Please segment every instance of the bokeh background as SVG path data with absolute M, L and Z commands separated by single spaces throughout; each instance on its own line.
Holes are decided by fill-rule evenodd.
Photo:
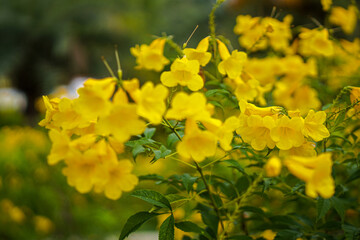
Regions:
M 195 47 L 199 40 L 208 35 L 208 17 L 215 0 L 111 0 L 104 1 L 94 0 L 0 0 L 0 235 L 0 239 L 116 239 L 125 220 L 138 209 L 142 209 L 141 203 L 126 195 L 117 201 L 108 200 L 102 195 L 91 194 L 81 195 L 68 185 L 59 167 L 48 166 L 46 159 L 50 146 L 46 131 L 37 127 L 38 121 L 42 118 L 41 105 L 38 100 L 41 96 L 65 90 L 60 85 L 70 86 L 70 91 L 78 86 L 74 79 L 80 80 L 88 77 L 103 78 L 109 75 L 100 57 L 105 57 L 112 67 L 116 66 L 114 51 L 117 46 L 125 79 L 135 77 L 143 81 L 148 80 L 159 81 L 159 75 L 148 71 L 134 69 L 135 59 L 130 53 L 129 49 L 137 44 L 150 43 L 155 36 L 173 35 L 173 40 L 181 45 L 185 42 L 195 27 L 200 25 L 187 46 Z M 217 34 L 226 36 L 232 43 L 235 48 L 239 48 L 237 38 L 233 32 L 236 16 L 240 14 L 250 14 L 254 16 L 270 16 L 274 5 L 279 15 L 284 16 L 288 13 L 294 14 L 294 25 L 303 25 L 310 28 L 315 26 L 314 18 L 323 23 L 324 15 L 318 0 L 229 0 L 216 11 Z M 167 166 L 151 166 L 146 159 L 138 159 L 139 163 L 149 164 L 148 168 L 153 172 L 167 171 Z M 148 229 L 154 228 L 156 222 L 149 222 Z M 341 7 L 343 1 L 333 1 Z M 358 36 L 358 30 L 350 38 Z

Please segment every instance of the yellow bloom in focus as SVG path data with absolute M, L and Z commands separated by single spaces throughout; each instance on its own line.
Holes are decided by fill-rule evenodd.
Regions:
M 66 158 L 67 155 L 70 149 L 69 147 L 70 141 L 70 139 L 68 135 L 63 132 L 59 132 L 58 130 L 53 129 L 49 131 L 49 135 L 50 139 L 52 142 L 52 147 L 47 159 L 49 165 L 53 165 Z
M 306 141 L 299 147 L 292 147 L 291 149 L 287 150 L 281 150 L 280 148 L 279 155 L 280 156 L 284 158 L 288 156 L 296 156 L 309 157 L 313 157 L 317 155 L 316 151 L 315 149 L 316 145 L 314 142 Z
M 122 142 L 129 140 L 131 136 L 135 135 L 140 134 L 145 130 L 146 126 L 145 122 L 139 119 L 137 112 L 137 108 L 136 104 L 120 102 L 117 100 L 121 94 L 121 91 L 117 91 L 120 93 L 114 96 L 114 104 L 108 116 L 100 117 L 96 126 L 96 133 L 107 136 L 112 135 L 117 141 Z
M 323 8 L 324 11 L 328 11 L 329 10 L 331 5 L 332 5 L 332 0 L 321 0 L 321 4 Z
M 248 103 L 245 101 L 241 100 L 239 103 L 239 105 L 241 112 L 242 113 L 249 116 L 252 115 L 258 115 L 263 117 L 268 116 L 277 116 L 280 112 L 282 109 L 282 108 L 277 106 L 267 107 L 258 107 L 253 104 L 249 103 Z
M 331 175 L 332 167 L 331 153 L 324 153 L 314 157 L 306 157 L 292 156 L 287 159 L 284 163 L 287 167 L 290 172 L 298 178 L 306 182 L 306 195 L 315 198 L 319 195 L 324 198 L 328 198 L 332 197 L 335 191 L 335 186 L 334 181 Z
M 96 121 L 99 116 L 103 116 L 109 113 L 111 109 L 112 103 L 111 105 L 110 99 L 113 94 L 115 89 L 116 81 L 114 78 L 107 78 L 99 80 L 93 79 L 89 79 L 84 83 L 84 87 L 79 89 L 78 90 L 79 97 L 74 100 L 74 108 L 81 116 L 89 121 Z
M 284 150 L 288 150 L 293 147 L 298 147 L 302 145 L 304 141 L 304 137 L 302 133 L 303 124 L 303 120 L 299 117 L 294 117 L 290 119 L 290 118 L 286 116 L 282 116 L 282 117 L 276 120 L 276 126 L 270 130 L 270 135 L 272 139 L 272 140 L 276 142 L 276 145 L 279 149 Z
M 356 26 L 357 20 L 357 9 L 355 6 L 351 5 L 346 9 L 343 8 L 338 6 L 332 8 L 330 17 L 329 18 L 330 23 L 339 26 L 343 29 L 344 33 L 349 34 L 353 33 Z
M 96 192 L 104 191 L 105 196 L 110 199 L 115 200 L 121 197 L 123 191 L 127 192 L 133 190 L 138 183 L 138 178 L 130 172 L 133 170 L 133 165 L 130 160 L 124 159 L 119 161 L 110 161 L 103 166 L 102 167 L 106 166 L 108 174 L 108 176 L 105 182 L 95 186 Z
M 312 110 L 310 110 L 304 121 L 304 127 L 302 133 L 303 131 L 304 136 L 309 137 L 310 137 L 315 141 L 317 142 L 322 140 L 330 136 L 330 134 L 327 128 L 323 125 L 326 120 L 326 113 L 323 111 L 316 112 L 316 113 Z
M 136 79 L 130 80 L 135 83 L 130 83 L 130 86 L 128 86 L 128 81 L 124 81 L 123 84 L 124 88 L 128 91 L 132 99 L 136 102 L 137 106 L 137 113 L 141 116 L 147 119 L 154 124 L 160 124 L 162 120 L 162 117 L 166 109 L 165 100 L 168 95 L 168 89 L 159 83 L 155 88 L 153 83 L 148 81 L 143 85 L 141 89 L 139 89 L 139 81 Z M 137 88 L 132 86 L 136 84 Z
M 188 58 L 190 60 L 197 60 L 200 64 L 201 66 L 205 66 L 210 60 L 212 55 L 210 54 L 212 53 L 207 52 L 209 44 L 209 37 L 206 37 L 200 41 L 196 49 L 190 48 L 185 48 L 183 51 L 187 59 Z
M 310 30 L 310 29 L 303 28 L 301 33 L 299 35 L 300 40 L 299 43 L 299 53 L 303 55 L 304 56 L 321 56 L 330 57 L 334 55 L 334 47 L 332 42 L 329 38 L 329 34 L 327 29 L 325 29 L 325 28 L 321 30 L 315 29 Z
M 142 69 L 153 70 L 159 72 L 163 70 L 164 66 L 168 64 L 170 61 L 163 55 L 164 47 L 166 40 L 167 39 L 162 38 L 158 38 L 153 41 L 150 45 L 142 44 L 141 46 L 137 45 L 134 47 L 130 49 L 131 54 L 136 57 L 136 63 L 139 64 L 135 67 L 138 69 Z
M 179 155 L 187 159 L 191 158 L 198 162 L 203 160 L 208 157 L 215 155 L 217 147 L 217 139 L 215 135 L 209 131 L 206 130 L 202 131 L 199 129 L 196 122 L 192 120 L 188 119 L 185 126 L 185 134 L 181 142 L 178 143 L 177 147 L 177 151 Z
M 43 100 L 46 110 L 45 118 L 39 122 L 39 125 L 43 127 L 45 127 L 49 129 L 52 128 L 56 128 L 52 123 L 52 119 L 54 114 L 57 112 L 58 112 L 58 104 L 60 100 L 59 98 L 54 98 L 50 100 L 48 97 L 49 96 L 43 96 Z
M 229 78 L 234 79 L 240 77 L 242 70 L 244 64 L 247 59 L 247 54 L 244 52 L 239 52 L 236 50 L 233 51 L 231 55 L 230 54 L 225 44 L 218 40 L 217 39 L 218 44 L 218 48 L 222 62 L 219 63 L 218 68 L 219 72 L 224 75 L 227 75 Z
M 275 177 L 279 175 L 281 171 L 282 165 L 280 159 L 277 157 L 273 157 L 269 159 L 265 165 L 266 176 L 267 175 L 269 177 Z
M 184 92 L 178 92 L 174 97 L 172 101 L 171 106 L 166 115 L 166 118 L 180 120 L 182 120 L 190 118 L 194 120 L 201 120 L 205 119 L 210 118 L 211 115 L 212 105 L 205 102 L 207 101 L 205 95 L 202 93 L 197 92 L 189 95 Z
M 54 228 L 54 225 L 52 221 L 48 218 L 44 216 L 40 216 L 38 215 L 33 218 L 34 223 L 36 232 L 43 234 L 47 234 L 51 232 Z
M 197 91 L 204 87 L 204 82 L 202 78 L 198 73 L 200 69 L 200 63 L 196 60 L 189 60 L 185 57 L 179 58 L 174 61 L 171 66 L 171 71 L 165 71 L 161 74 L 160 79 L 163 85 L 170 87 L 174 87 L 179 84 L 182 86 L 186 86 L 192 91 Z
M 67 98 L 64 98 L 59 101 L 58 106 L 58 111 L 53 114 L 52 120 L 52 124 L 58 128 L 60 129 L 60 128 L 64 130 L 73 130 L 76 128 L 81 128 L 88 127 L 91 123 L 87 120 L 87 116 L 82 115 L 75 110 L 74 107 L 74 100 L 71 100 Z

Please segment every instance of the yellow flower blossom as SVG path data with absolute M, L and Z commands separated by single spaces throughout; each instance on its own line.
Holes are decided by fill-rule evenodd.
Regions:
M 325 29 L 325 28 L 321 30 L 315 29 L 310 30 L 310 29 L 303 28 L 301 33 L 299 35 L 300 40 L 299 43 L 299 52 L 304 56 L 321 56 L 330 57 L 334 55 L 334 47 L 332 42 L 329 38 L 329 34 L 327 29 Z
M 170 61 L 163 55 L 164 47 L 166 40 L 167 39 L 162 38 L 158 38 L 153 41 L 150 45 L 142 44 L 141 46 L 137 45 L 134 47 L 130 49 L 131 54 L 136 57 L 136 63 L 139 64 L 135 67 L 138 69 L 142 69 L 153 70 L 159 72 L 163 70 L 164 66 L 168 64 Z
M 214 134 L 209 131 L 205 130 L 203 131 L 199 129 L 196 122 L 190 119 L 187 119 L 185 127 L 185 134 L 181 142 L 178 143 L 177 147 L 177 151 L 179 155 L 186 159 L 190 159 L 191 158 L 196 161 L 203 161 L 207 157 L 215 155 L 217 147 L 217 138 Z
M 105 183 L 101 183 L 96 187 L 96 191 L 104 191 L 106 197 L 113 200 L 119 199 L 121 196 L 123 191 L 127 192 L 133 190 L 135 186 L 136 186 L 138 182 L 138 178 L 130 172 L 133 170 L 133 165 L 130 160 L 123 159 L 119 161 L 109 161 L 105 164 L 108 172 L 108 176 Z
M 274 240 L 276 235 L 276 232 L 271 231 L 273 230 L 267 229 L 269 230 L 265 230 L 260 236 L 267 240 Z
M 316 150 L 315 151 L 316 144 L 313 142 L 308 141 L 304 141 L 304 143 L 299 147 L 292 147 L 291 149 L 287 150 L 281 150 L 280 148 L 279 155 L 279 156 L 283 157 L 290 156 L 296 156 L 309 157 L 313 157 L 317 155 Z
M 136 104 L 128 103 L 124 103 L 122 104 L 118 103 L 113 106 L 111 112 L 106 116 L 100 117 L 96 126 L 96 133 L 107 136 L 112 135 L 117 141 L 122 142 L 129 140 L 131 136 L 135 135 L 140 134 L 145 130 L 146 126 L 145 122 L 139 119 L 137 112 L 137 108 Z
M 184 92 L 178 92 L 174 97 L 172 101 L 171 106 L 166 115 L 166 118 L 180 120 L 182 120 L 190 118 L 194 120 L 201 120 L 205 119 L 210 118 L 211 115 L 212 105 L 205 102 L 207 101 L 205 95 L 202 93 L 197 92 L 189 95 Z
M 357 20 L 357 9 L 355 6 L 351 5 L 347 9 L 337 6 L 332 8 L 330 17 L 329 18 L 330 23 L 339 26 L 343 29 L 344 33 L 349 34 L 353 33 L 356 26 Z
M 49 96 L 43 96 L 43 100 L 46 110 L 45 118 L 39 122 L 39 125 L 43 127 L 45 127 L 49 129 L 51 128 L 55 128 L 57 127 L 53 126 L 52 121 L 53 116 L 57 111 L 58 113 L 58 103 L 60 102 L 60 98 L 52 98 L 51 100 L 47 97 Z
M 330 8 L 332 4 L 332 0 L 321 0 L 321 4 L 324 11 L 328 11 Z
M 79 97 L 74 100 L 74 108 L 81 116 L 85 118 L 89 121 L 96 121 L 99 116 L 103 116 L 109 113 L 111 109 L 111 105 L 110 99 L 114 92 L 115 88 L 116 82 L 114 78 L 99 79 L 101 80 L 93 79 L 88 79 L 84 84 L 83 88 L 78 89 Z
M 36 215 L 38 216 L 34 216 L 33 220 L 34 222 L 36 232 L 43 234 L 48 234 L 54 229 L 54 225 L 52 221 L 48 218 L 44 216 Z
M 174 87 L 179 84 L 182 86 L 186 86 L 192 91 L 197 91 L 204 87 L 204 82 L 202 78 L 198 73 L 200 69 L 200 63 L 196 60 L 189 60 L 185 57 L 179 58 L 174 61 L 171 66 L 171 71 L 165 71 L 161 74 L 160 79 L 163 84 L 168 87 Z
M 269 177 L 275 177 L 279 175 L 281 171 L 282 166 L 281 161 L 278 157 L 273 157 L 269 159 L 265 165 L 266 176 L 267 175 Z
M 292 156 L 287 159 L 284 163 L 287 167 L 290 172 L 298 178 L 306 182 L 306 195 L 315 198 L 319 195 L 324 198 L 328 198 L 332 197 L 335 191 L 334 181 L 331 175 L 332 167 L 331 153 L 324 153 L 314 157 L 306 157 Z
M 310 110 L 308 114 L 304 120 L 304 127 L 302 131 L 305 137 L 310 137 L 315 141 L 317 142 L 322 140 L 330 136 L 330 134 L 327 128 L 323 125 L 326 120 L 326 113 L 323 111 L 316 112 L 316 113 L 312 110 Z
M 294 117 L 290 119 L 290 118 L 286 116 L 282 116 L 282 117 L 276 120 L 276 126 L 270 130 L 270 135 L 272 139 L 272 140 L 276 142 L 276 146 L 280 149 L 283 150 L 287 150 L 293 147 L 298 147 L 302 145 L 304 141 L 304 137 L 302 133 L 303 124 L 303 120 L 299 117 Z
M 53 114 L 52 121 L 53 119 L 52 124 L 55 126 L 64 130 L 72 130 L 76 128 L 82 128 L 87 127 L 91 124 L 90 123 L 85 116 L 81 114 L 74 109 L 74 100 L 71 100 L 67 98 L 64 98 L 59 101 L 58 106 L 58 111 Z
M 124 81 L 123 84 L 124 88 L 128 91 L 132 99 L 136 102 L 137 106 L 137 113 L 141 116 L 149 120 L 152 124 L 157 124 L 161 123 L 163 115 L 166 109 L 165 100 L 168 95 L 168 89 L 159 83 L 155 88 L 153 82 L 147 82 L 143 85 L 141 89 L 139 89 L 139 82 L 136 78 L 131 81 L 137 82 L 137 86 L 135 89 L 131 86 L 127 86 L 127 81 Z M 131 83 L 132 85 L 135 83 Z
M 247 54 L 244 52 L 239 52 L 235 50 L 230 54 L 225 44 L 218 40 L 217 39 L 218 44 L 218 48 L 222 62 L 219 63 L 218 68 L 219 72 L 224 75 L 227 75 L 229 78 L 234 79 L 240 77 L 242 70 L 244 64 L 247 58 Z
M 209 37 L 206 37 L 200 41 L 196 49 L 190 48 L 185 48 L 183 51 L 187 59 L 188 58 L 190 60 L 197 60 L 200 64 L 202 66 L 206 66 L 207 64 L 210 60 L 212 55 L 210 54 L 212 53 L 207 52 L 209 44 Z
M 70 139 L 68 135 L 63 132 L 59 132 L 58 130 L 53 129 L 49 131 L 49 135 L 50 139 L 52 142 L 52 147 L 49 155 L 48 156 L 48 164 L 53 165 L 64 159 L 67 155 L 70 149 L 69 147 L 70 141 Z

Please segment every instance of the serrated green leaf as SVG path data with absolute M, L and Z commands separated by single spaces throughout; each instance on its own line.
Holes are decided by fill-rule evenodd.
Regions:
M 146 128 L 144 132 L 145 139 L 146 138 L 151 139 L 155 133 L 156 129 L 157 128 Z
M 353 225 L 342 224 L 342 228 L 344 232 L 346 239 L 347 240 L 359 240 L 360 238 L 360 228 L 352 226 Z
M 246 173 L 244 169 L 236 160 L 230 159 L 228 160 L 222 161 L 229 164 L 230 165 L 229 167 L 235 168 L 237 170 L 242 173 L 246 175 Z
M 174 217 L 172 214 L 161 224 L 159 232 L 159 240 L 174 240 L 174 222 Z
M 135 145 L 135 146 L 132 151 L 133 158 L 136 159 L 137 155 L 141 153 L 143 153 L 147 150 L 141 145 Z
M 181 222 L 175 223 L 175 226 L 179 229 L 185 232 L 191 232 L 198 233 L 200 234 L 204 232 L 204 229 L 200 227 L 194 223 L 189 221 L 185 221 Z
M 219 94 L 225 96 L 229 96 L 230 94 L 230 92 L 224 89 L 212 89 L 210 90 L 209 90 L 205 92 L 205 96 L 208 97 L 212 96 L 216 94 Z
M 328 211 L 330 210 L 331 206 L 331 201 L 329 199 L 325 199 L 320 197 L 319 198 L 317 201 L 317 221 L 318 221 L 325 216 Z
M 124 239 L 131 233 L 135 231 L 144 223 L 153 217 L 154 217 L 160 214 L 158 214 L 153 212 L 152 213 L 146 212 L 138 212 L 130 217 L 125 224 L 122 230 L 120 235 L 119 240 L 123 240 Z
M 201 211 L 201 214 L 202 220 L 204 223 L 204 224 L 208 226 L 210 231 L 209 232 L 212 237 L 216 238 L 217 236 L 219 220 L 217 216 L 212 214 L 210 211 Z
M 172 209 L 170 204 L 167 198 L 161 194 L 155 191 L 151 190 L 136 190 L 130 195 L 139 198 L 147 202 L 159 207 L 165 208 Z
M 175 133 L 172 133 L 168 135 L 167 142 L 167 147 L 171 149 L 172 149 L 175 144 L 175 143 L 179 141 L 179 139 Z
M 345 215 L 346 207 L 344 201 L 336 197 L 332 197 L 331 199 L 330 197 L 330 200 L 337 213 L 338 213 L 342 220 L 343 222 Z
M 224 107 L 221 105 L 222 104 L 217 101 L 208 101 L 208 102 L 217 107 L 222 108 L 220 109 L 224 110 Z
M 188 193 L 189 192 L 190 192 L 191 189 L 192 191 L 192 187 L 195 182 L 198 178 L 199 177 L 193 177 L 187 173 L 186 173 L 182 175 L 181 178 L 184 186 Z

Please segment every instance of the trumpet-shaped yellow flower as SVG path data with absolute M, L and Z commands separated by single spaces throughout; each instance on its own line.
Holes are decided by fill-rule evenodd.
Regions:
M 53 165 L 66 158 L 67 155 L 70 150 L 70 139 L 68 135 L 63 132 L 59 132 L 58 130 L 52 129 L 49 131 L 49 135 L 51 142 L 52 140 L 52 147 L 49 155 L 48 156 L 48 164 Z
M 190 159 L 191 158 L 196 161 L 203 161 L 207 157 L 215 155 L 217 147 L 217 138 L 214 134 L 209 131 L 205 130 L 203 131 L 198 128 L 197 124 L 194 120 L 188 119 L 185 126 L 185 134 L 181 142 L 178 143 L 177 147 L 177 151 L 179 155 L 186 159 Z
M 117 141 L 122 142 L 129 140 L 132 135 L 140 134 L 145 130 L 146 126 L 145 122 L 139 119 L 137 112 L 137 106 L 134 104 L 128 103 L 126 104 L 117 104 L 113 106 L 111 111 L 108 115 L 104 117 L 100 117 L 96 126 L 96 133 L 107 136 L 112 135 Z
M 130 49 L 131 54 L 136 57 L 136 63 L 139 64 L 135 67 L 138 69 L 144 69 L 158 71 L 158 72 L 162 71 L 165 65 L 169 64 L 169 61 L 163 54 L 166 39 L 162 38 L 158 38 L 153 41 L 150 45 L 142 44 L 141 46 L 137 45 L 134 47 Z
M 332 0 L 321 0 L 321 4 L 324 11 L 328 11 L 330 8 L 332 4 Z
M 334 55 L 334 47 L 332 42 L 329 38 L 329 34 L 327 29 L 325 29 L 325 28 L 321 30 L 315 29 L 310 30 L 310 29 L 303 28 L 302 31 L 299 36 L 300 39 L 299 44 L 299 52 L 304 56 L 322 56 L 329 57 Z
M 356 26 L 357 20 L 357 16 L 356 12 L 357 10 L 355 6 L 351 5 L 346 9 L 337 6 L 332 8 L 330 17 L 329 18 L 330 23 L 341 27 L 346 34 L 350 34 L 353 33 Z
M 132 99 L 136 102 L 137 106 L 137 113 L 141 116 L 149 120 L 152 124 L 157 124 L 161 123 L 163 115 L 166 109 L 165 100 L 168 95 L 168 89 L 159 83 L 155 88 L 153 82 L 147 82 L 143 85 L 141 89 L 139 89 L 139 81 L 136 79 L 131 80 L 138 83 L 131 83 L 129 87 L 126 80 L 123 83 L 124 88 L 128 91 Z M 132 86 L 136 84 L 137 88 Z
M 108 175 L 105 182 L 95 186 L 97 192 L 104 191 L 106 197 L 113 200 L 119 199 L 124 191 L 126 192 L 130 191 L 134 189 L 138 182 L 138 178 L 132 174 L 133 165 L 130 160 L 125 159 L 118 161 L 112 161 L 106 164 L 105 164 L 107 169 Z
M 286 116 L 282 116 L 282 117 L 276 120 L 276 126 L 270 130 L 270 135 L 272 139 L 272 140 L 276 142 L 276 145 L 279 149 L 284 150 L 288 150 L 293 147 L 298 147 L 302 145 L 304 141 L 304 137 L 302 133 L 303 125 L 303 120 L 299 117 L 294 117 L 290 119 L 290 118 Z
M 316 145 L 314 142 L 306 141 L 299 147 L 294 147 L 288 150 L 281 150 L 280 148 L 279 155 L 279 156 L 283 157 L 292 156 L 311 157 L 313 157 L 317 155 L 316 151 L 315 149 Z
M 244 52 L 239 52 L 236 50 L 233 51 L 231 55 L 230 54 L 225 44 L 218 40 L 218 47 L 220 55 L 222 62 L 219 63 L 218 68 L 219 72 L 224 75 L 227 75 L 229 78 L 234 79 L 240 77 L 242 70 L 244 64 L 247 58 L 247 54 Z
M 253 104 L 247 102 L 243 100 L 240 100 L 239 105 L 241 112 L 242 113 L 248 116 L 254 115 L 258 115 L 262 117 L 269 116 L 275 117 L 276 120 L 278 114 L 279 114 L 282 109 L 282 108 L 277 106 L 267 107 L 258 107 Z
M 110 99 L 114 92 L 115 88 L 116 82 L 114 78 L 106 78 L 99 80 L 93 79 L 89 79 L 84 83 L 84 87 L 78 90 L 79 96 L 78 98 L 74 100 L 74 107 L 75 111 L 81 114 L 85 118 L 89 121 L 96 121 L 98 117 L 106 115 L 110 112 L 112 104 L 111 105 Z
M 335 191 L 334 181 L 331 175 L 332 167 L 331 153 L 324 153 L 314 157 L 306 157 L 292 156 L 287 159 L 284 163 L 287 167 L 290 172 L 298 178 L 306 182 L 306 195 L 315 198 L 319 195 L 324 198 L 328 198 L 332 197 Z
M 312 110 L 310 110 L 304 121 L 304 125 L 303 132 L 304 136 L 309 137 L 310 137 L 315 141 L 317 142 L 322 140 L 330 136 L 330 134 L 327 128 L 323 125 L 326 120 L 326 113 L 323 111 L 316 112 L 316 113 Z
M 210 118 L 211 115 L 212 105 L 206 103 L 206 98 L 203 93 L 196 92 L 189 95 L 184 92 L 178 92 L 174 97 L 172 101 L 171 106 L 166 115 L 166 118 L 180 120 L 182 120 L 190 118 L 194 120 L 198 120 L 200 121 L 204 119 Z
M 269 177 L 275 177 L 279 175 L 281 171 L 282 165 L 281 160 L 277 157 L 273 157 L 269 159 L 265 165 L 266 176 L 267 175 Z
M 58 128 L 53 125 L 52 122 L 53 115 L 57 112 L 58 112 L 58 104 L 60 100 L 60 98 L 54 98 L 50 100 L 48 97 L 49 96 L 43 96 L 43 100 L 46 110 L 45 118 L 39 122 L 39 124 L 40 126 L 48 128 L 48 129 L 53 128 Z
M 206 66 L 207 64 L 210 60 L 212 55 L 210 54 L 212 53 L 207 52 L 209 44 L 209 37 L 206 37 L 200 41 L 196 49 L 190 48 L 185 48 L 183 51 L 187 59 L 188 58 L 190 60 L 197 60 L 200 64 L 202 66 Z
M 179 84 L 182 86 L 186 86 L 192 91 L 197 91 L 204 87 L 204 82 L 202 78 L 198 73 L 200 69 L 200 63 L 196 60 L 189 60 L 185 57 L 179 59 L 179 58 L 174 61 L 171 66 L 171 71 L 166 71 L 162 73 L 160 79 L 163 84 L 168 87 L 174 87 Z

